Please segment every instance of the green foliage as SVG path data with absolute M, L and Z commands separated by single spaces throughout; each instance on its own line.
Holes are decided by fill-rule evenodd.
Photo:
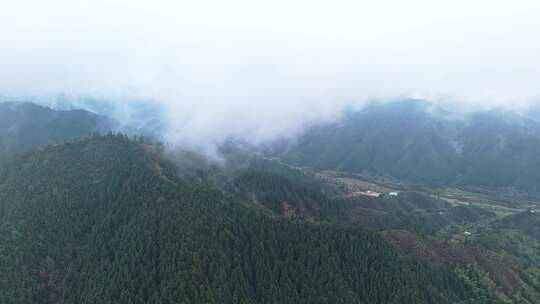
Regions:
M 540 239 L 540 214 L 533 211 L 525 211 L 501 219 L 495 222 L 495 227 L 499 229 L 514 229 L 519 231 L 523 234 L 533 238 Z
M 359 303 L 448 303 L 467 298 L 466 286 L 448 269 L 400 257 L 394 248 L 378 234 L 361 228 L 291 221 L 267 216 L 257 210 L 238 203 L 203 181 L 195 183 L 175 176 L 173 165 L 157 156 L 151 146 L 143 145 L 122 135 L 107 134 L 47 148 L 27 154 L 10 167 L 0 185 L 0 303 Z
M 377 198 L 362 196 L 346 197 L 346 193 L 341 190 L 336 186 L 329 185 L 310 173 L 304 170 L 293 169 L 272 161 L 259 161 L 236 173 L 229 186 L 230 190 L 246 200 L 268 209 L 274 213 L 297 219 L 305 219 L 346 224 L 353 224 L 375 229 L 404 229 L 424 234 L 434 235 L 452 225 L 457 226 L 472 223 L 485 219 L 493 218 L 495 214 L 474 206 L 459 206 L 453 207 L 445 201 L 417 192 L 402 192 L 397 196 L 384 196 Z
M 481 270 L 478 266 L 473 264 L 474 265 L 467 265 L 463 267 L 457 267 L 456 272 L 460 278 L 464 281 L 467 287 L 471 291 L 472 297 L 466 301 L 466 303 L 483 304 L 502 303 L 494 293 L 495 288 L 495 284 L 487 272 Z
M 252 165 L 247 169 L 237 172 L 228 188 L 242 197 L 247 200 L 263 206 L 278 214 L 283 214 L 284 203 L 297 211 L 299 216 L 306 216 L 315 217 L 319 219 L 327 218 L 336 215 L 336 209 L 340 206 L 330 198 L 337 190 L 327 186 L 313 176 L 301 171 L 282 167 L 275 163 L 263 161 L 264 165 L 258 164 Z

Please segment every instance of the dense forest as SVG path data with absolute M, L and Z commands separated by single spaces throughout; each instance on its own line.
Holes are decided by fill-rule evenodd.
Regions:
M 468 298 L 470 291 L 455 273 L 446 268 L 404 258 L 380 235 L 360 228 L 318 223 L 296 222 L 267 216 L 257 210 L 236 202 L 208 184 L 188 183 L 175 177 L 175 167 L 160 159 L 152 147 L 129 139 L 125 136 L 109 134 L 46 148 L 26 155 L 10 167 L 0 186 L 1 253 L 0 300 L 5 303 L 309 303 L 443 303 Z
M 256 160 L 246 169 L 236 173 L 231 187 L 241 197 L 259 207 L 294 221 L 337 223 L 349 226 L 358 226 L 381 232 L 405 256 L 431 264 L 444 265 L 455 272 L 473 294 L 467 303 L 535 303 L 540 301 L 540 267 L 540 216 L 533 209 L 505 216 L 473 204 L 454 205 L 444 200 L 420 192 L 405 191 L 396 196 L 384 195 L 380 197 L 355 196 L 349 197 L 343 185 L 329 184 L 308 171 L 265 160 Z

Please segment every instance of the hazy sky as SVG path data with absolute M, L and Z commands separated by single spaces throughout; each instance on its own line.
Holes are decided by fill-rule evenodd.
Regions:
M 64 0 L 32 1 L 19 0 L 2 3 L 0 10 L 0 95 L 22 95 L 45 96 L 60 94 L 104 97 L 115 100 L 148 99 L 167 107 L 168 140 L 198 146 L 210 145 L 230 135 L 256 142 L 296 133 L 306 124 L 335 117 L 345 108 L 372 99 L 387 99 L 408 96 L 455 102 L 463 106 L 502 106 L 521 109 L 531 102 L 540 100 L 540 1 L 335 1 L 230 1 L 210 1 Z

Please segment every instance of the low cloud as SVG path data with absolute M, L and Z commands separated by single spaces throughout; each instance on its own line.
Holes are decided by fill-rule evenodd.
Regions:
M 123 108 L 130 108 L 133 100 L 144 101 L 162 109 L 164 140 L 177 145 L 211 150 L 226 139 L 238 139 L 254 144 L 295 136 L 310 124 L 336 119 L 346 109 L 362 106 L 367 101 L 410 97 L 423 98 L 468 109 L 499 107 L 521 111 L 539 99 L 540 51 L 540 3 L 533 1 L 511 4 L 494 1 L 454 1 L 444 4 L 428 1 L 363 3 L 355 1 L 274 1 L 264 4 L 253 1 L 198 1 L 188 4 L 165 1 L 22 1 L 4 4 L 0 16 L 0 96 L 37 96 L 44 99 L 60 95 L 74 98 L 82 96 L 114 101 L 119 119 L 127 119 Z

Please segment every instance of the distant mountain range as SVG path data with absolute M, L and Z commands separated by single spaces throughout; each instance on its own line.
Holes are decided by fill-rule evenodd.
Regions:
M 75 139 L 85 135 L 113 128 L 114 124 L 112 120 L 106 117 L 82 110 L 75 110 L 59 111 L 53 110 L 47 107 L 37 105 L 33 103 L 6 102 L 0 104 L 0 153 L 14 153 L 27 151 L 34 147 L 54 143 L 61 143 L 67 140 Z
M 392 177 L 430 186 L 474 186 L 496 188 L 512 188 L 536 193 L 540 193 L 540 122 L 514 113 L 494 110 L 457 115 L 424 101 L 414 100 L 405 100 L 397 102 L 372 104 L 357 112 L 350 113 L 342 120 L 335 123 L 315 126 L 293 144 L 276 153 L 286 161 L 295 164 L 320 169 L 360 173 Z
M 315 125 L 291 145 L 273 151 L 272 156 L 277 156 L 289 163 L 321 170 L 331 170 L 389 177 L 431 187 L 462 186 L 517 190 L 540 194 L 540 122 L 534 119 L 534 108 L 526 115 L 519 115 L 511 112 L 497 111 L 477 112 L 458 115 L 426 101 L 414 100 L 403 100 L 397 102 L 372 104 L 359 111 L 346 114 L 342 120 L 334 123 Z M 30 103 L 0 102 L 0 156 L 28 150 L 32 147 L 61 142 L 97 132 L 118 130 L 132 134 L 142 133 L 159 138 L 159 123 L 143 124 L 135 127 L 123 125 L 105 116 L 82 110 L 56 110 Z M 97 103 L 96 107 L 106 112 L 104 103 Z M 155 109 L 150 112 L 153 120 L 158 119 Z

